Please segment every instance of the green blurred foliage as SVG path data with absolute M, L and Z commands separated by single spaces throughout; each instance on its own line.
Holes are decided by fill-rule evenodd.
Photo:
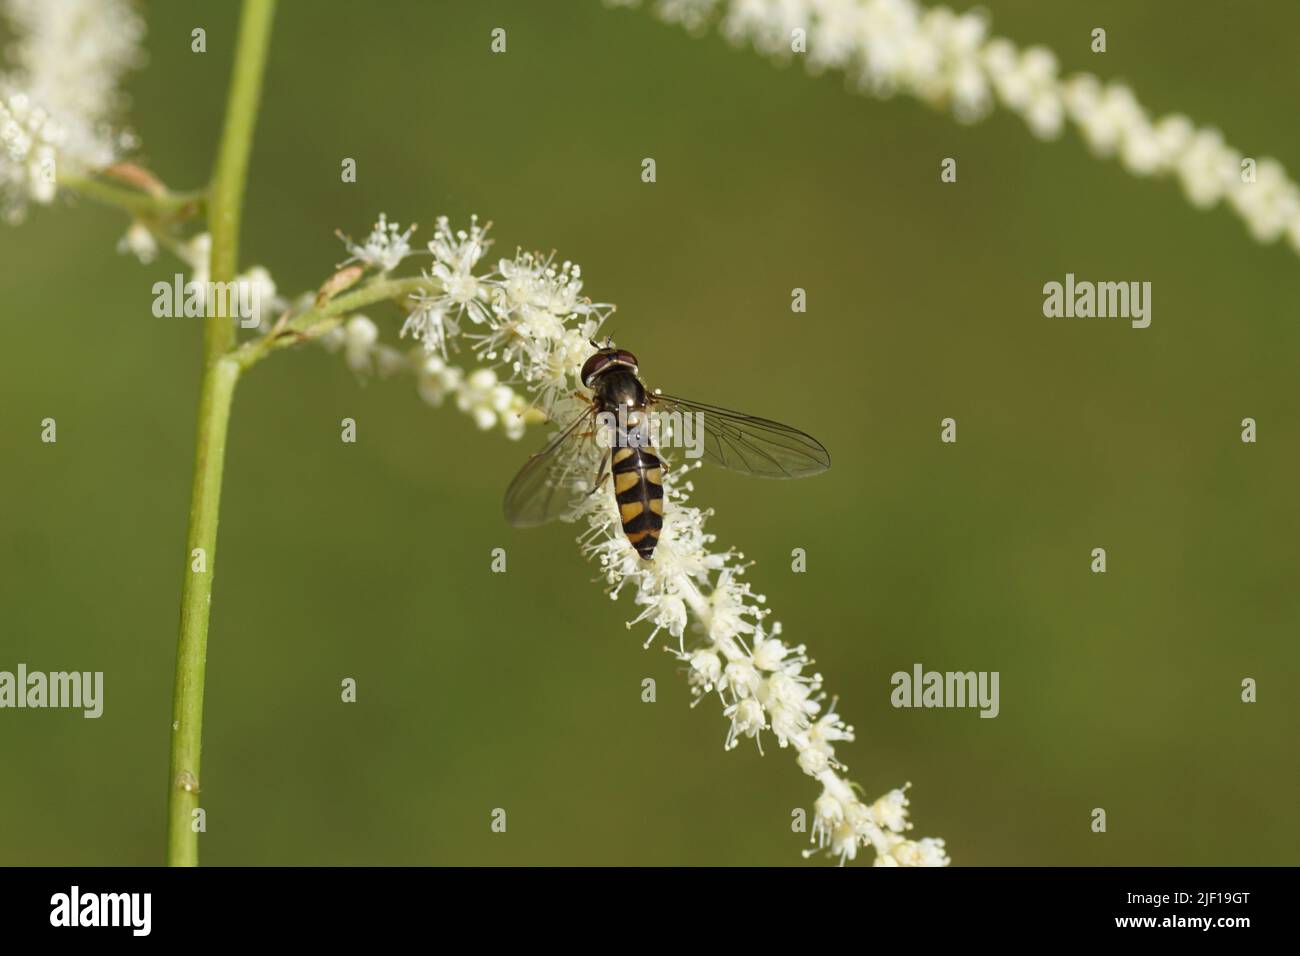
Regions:
M 1005 113 L 969 129 L 911 100 L 875 101 L 739 49 L 596 3 L 288 3 L 279 12 L 251 172 L 242 258 L 269 267 L 284 293 L 315 287 L 342 256 L 334 228 L 361 235 L 380 210 L 429 232 L 436 214 L 492 219 L 497 252 L 551 247 L 582 263 L 591 296 L 620 306 L 610 331 L 638 353 L 650 384 L 806 425 L 831 449 L 836 465 L 819 480 L 781 484 L 703 473 L 696 502 L 719 509 L 711 529 L 757 561 L 751 573 L 794 642 L 807 642 L 859 738 L 840 752 L 870 796 L 911 780 L 916 835 L 944 836 L 956 864 L 1283 864 L 1297 859 L 1297 473 L 1300 262 L 1285 246 L 1258 247 L 1228 210 L 1194 211 L 1171 181 L 1145 182 L 1090 156 L 1075 135 L 1043 145 Z M 804 838 L 789 831 L 791 808 L 810 806 L 817 789 L 772 742 L 723 754 L 724 721 L 713 701 L 692 710 L 680 668 L 623 626 L 634 609 L 605 599 L 564 526 L 515 532 L 499 516 L 502 490 L 535 441 L 513 444 L 419 401 L 409 380 L 357 382 L 337 357 L 306 348 L 258 366 L 239 387 L 229 448 L 208 662 L 201 851 L 207 864 L 797 864 Z M 0 711 L 0 864 L 153 864 L 162 858 L 172 671 L 192 456 L 199 332 L 194 320 L 153 318 L 151 284 L 176 270 L 173 259 L 146 267 L 112 252 L 125 220 L 93 203 L 62 202 L 1 233 L 0 668 L 104 670 L 106 713 Z M 990 2 L 997 33 L 1057 50 L 1065 67 L 1128 79 L 1148 108 L 1219 125 L 1232 143 L 1300 170 L 1292 49 L 1300 8 L 1254 1 L 1198 14 L 1177 0 L 1068 4 Z M 236 8 L 188 1 L 150 5 L 150 63 L 129 85 L 146 163 L 178 189 L 206 178 L 223 108 Z M 1153 326 L 1042 317 L 1041 286 L 1065 275 L 1153 282 Z M 1001 671 L 1001 715 L 891 709 L 889 675 L 912 667 Z M 958 445 L 939 444 L 942 417 L 959 419 Z M 959 183 L 939 184 L 942 157 L 958 157 Z M 1091 548 L 1108 548 L 1108 574 L 1088 573 Z M 1088 52 L 1094 25 L 1109 29 L 1109 53 Z M 359 421 L 357 445 L 337 440 L 342 416 Z M 1259 703 L 1238 702 L 1243 676 L 1259 680 Z M 1257 446 L 1237 438 L 1245 415 L 1260 421 Z M 509 573 L 488 573 L 492 548 L 508 549 Z M 38 441 L 43 417 L 58 418 L 58 445 Z M 342 677 L 359 681 L 359 703 L 338 702 Z M 508 54 L 488 52 L 494 26 L 508 28 Z M 341 158 L 357 158 L 359 183 L 340 183 Z M 791 548 L 808 549 L 808 573 L 790 574 Z M 208 54 L 189 52 L 192 27 L 207 28 Z M 492 808 L 508 809 L 508 834 L 489 832 Z M 808 289 L 808 314 L 789 312 L 794 286 Z M 657 159 L 658 183 L 639 181 L 642 157 Z M 642 678 L 658 680 L 658 703 L 640 702 Z M 1088 829 L 1096 806 L 1109 812 L 1104 837 Z

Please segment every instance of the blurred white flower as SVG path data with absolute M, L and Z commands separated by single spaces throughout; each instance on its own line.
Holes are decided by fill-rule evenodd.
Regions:
M 464 378 L 463 369 L 449 365 L 437 355 L 428 355 L 420 351 L 416 360 L 417 387 L 421 398 L 433 407 L 441 407 L 449 395 L 454 395 L 458 393 Z
M 372 369 L 372 352 L 379 340 L 379 331 L 375 323 L 366 316 L 358 314 L 350 317 L 342 327 L 342 346 L 346 363 L 354 371 L 362 374 L 367 373 Z
M 259 265 L 252 267 L 237 277 L 236 282 L 246 287 L 247 291 L 241 293 L 257 313 L 250 317 L 256 320 L 255 327 L 264 332 L 269 330 L 275 318 L 288 304 L 277 296 L 277 286 L 267 269 Z M 244 318 L 236 315 L 235 320 L 243 324 Z
M 3 13 L 11 23 L 14 41 L 8 48 L 8 61 L 0 75 L 0 202 L 5 219 L 18 222 L 25 214 L 28 202 L 49 203 L 56 193 L 58 177 L 67 172 L 83 173 L 106 167 L 134 145 L 132 137 L 112 125 L 123 105 L 119 85 L 123 74 L 143 61 L 140 45 L 145 23 L 129 0 L 4 0 Z
M 470 374 L 458 390 L 457 403 L 459 409 L 471 415 L 481 430 L 489 430 L 501 423 L 508 437 L 517 438 L 522 436 L 524 426 L 523 415 L 528 403 L 511 388 L 498 382 L 496 372 L 489 368 L 480 368 Z
M 658 16 L 698 34 L 714 23 L 726 38 L 784 62 L 793 57 L 793 30 L 805 30 L 807 48 L 801 56 L 810 71 L 841 70 L 855 88 L 879 97 L 903 93 L 949 111 L 962 123 L 980 120 L 998 104 L 1021 117 L 1035 137 L 1054 140 L 1072 122 L 1096 156 L 1116 158 L 1132 175 L 1176 177 L 1193 206 L 1208 209 L 1225 198 L 1256 240 L 1269 243 L 1284 236 L 1300 254 L 1300 189 L 1277 161 L 1258 156 L 1254 181 L 1242 171 L 1246 155 L 1228 145 L 1215 128 L 1197 129 L 1186 117 L 1176 114 L 1153 120 L 1127 86 L 1084 73 L 1061 78 L 1055 54 L 1040 45 L 1021 49 L 1007 39 L 989 36 L 987 16 L 978 10 L 959 14 L 945 7 L 928 8 L 915 0 L 650 0 Z M 638 6 L 640 0 L 605 0 L 612 7 Z
M 118 82 L 126 71 L 141 65 L 144 58 L 140 46 L 145 33 L 145 22 L 131 0 L 4 0 L 3 11 L 12 26 L 16 41 L 10 51 L 13 81 L 19 81 L 33 100 L 59 117 L 79 118 L 93 125 L 109 116 L 122 105 Z
M 118 242 L 116 250 L 120 253 L 128 253 L 135 256 L 142 264 L 151 264 L 157 256 L 158 244 L 153 234 L 146 225 L 137 220 L 132 222 L 127 231 Z
M 194 283 L 205 287 L 209 277 L 211 250 L 211 235 L 207 232 L 201 232 L 191 237 L 177 249 L 177 256 L 190 267 L 190 277 L 186 285 L 187 291 Z
M 378 326 L 366 315 L 354 314 L 319 338 L 320 343 L 330 352 L 342 352 L 345 362 L 351 370 L 363 380 L 376 371 L 382 376 L 387 376 L 411 367 L 412 363 L 408 356 L 381 341 Z

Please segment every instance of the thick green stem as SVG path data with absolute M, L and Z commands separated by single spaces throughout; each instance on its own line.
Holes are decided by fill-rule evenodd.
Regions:
M 170 766 L 168 865 L 198 865 L 198 848 L 193 811 L 199 807 L 200 754 L 207 642 L 221 486 L 230 409 L 241 368 L 233 359 L 225 356 L 204 370 L 200 398 L 193 480 L 174 692 Z
M 168 864 L 198 865 L 198 837 L 193 811 L 199 807 L 203 695 L 221 487 L 230 410 L 241 367 L 229 354 L 236 333 L 230 315 L 218 314 L 206 319 L 195 457 L 174 691 L 169 784 Z M 212 239 L 211 281 L 231 282 L 237 274 L 239 229 L 246 176 L 275 0 L 244 0 L 224 128 L 210 192 L 209 222 Z M 227 301 L 218 313 L 228 312 Z

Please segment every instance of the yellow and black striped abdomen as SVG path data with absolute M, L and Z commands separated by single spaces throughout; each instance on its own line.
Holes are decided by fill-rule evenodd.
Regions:
M 657 545 L 662 524 L 663 506 L 662 463 L 652 449 L 647 447 L 621 447 L 615 449 L 611 461 L 611 474 L 623 529 L 629 541 L 642 558 L 650 560 Z

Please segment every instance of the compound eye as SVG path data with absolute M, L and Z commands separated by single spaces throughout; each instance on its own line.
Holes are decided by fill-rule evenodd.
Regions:
M 588 386 L 592 377 L 609 363 L 611 356 L 606 351 L 600 351 L 593 355 L 585 362 L 580 375 L 581 380 L 584 386 Z
M 639 363 L 635 355 L 629 351 L 619 350 L 617 353 L 616 361 L 627 364 L 635 367 L 639 367 Z

